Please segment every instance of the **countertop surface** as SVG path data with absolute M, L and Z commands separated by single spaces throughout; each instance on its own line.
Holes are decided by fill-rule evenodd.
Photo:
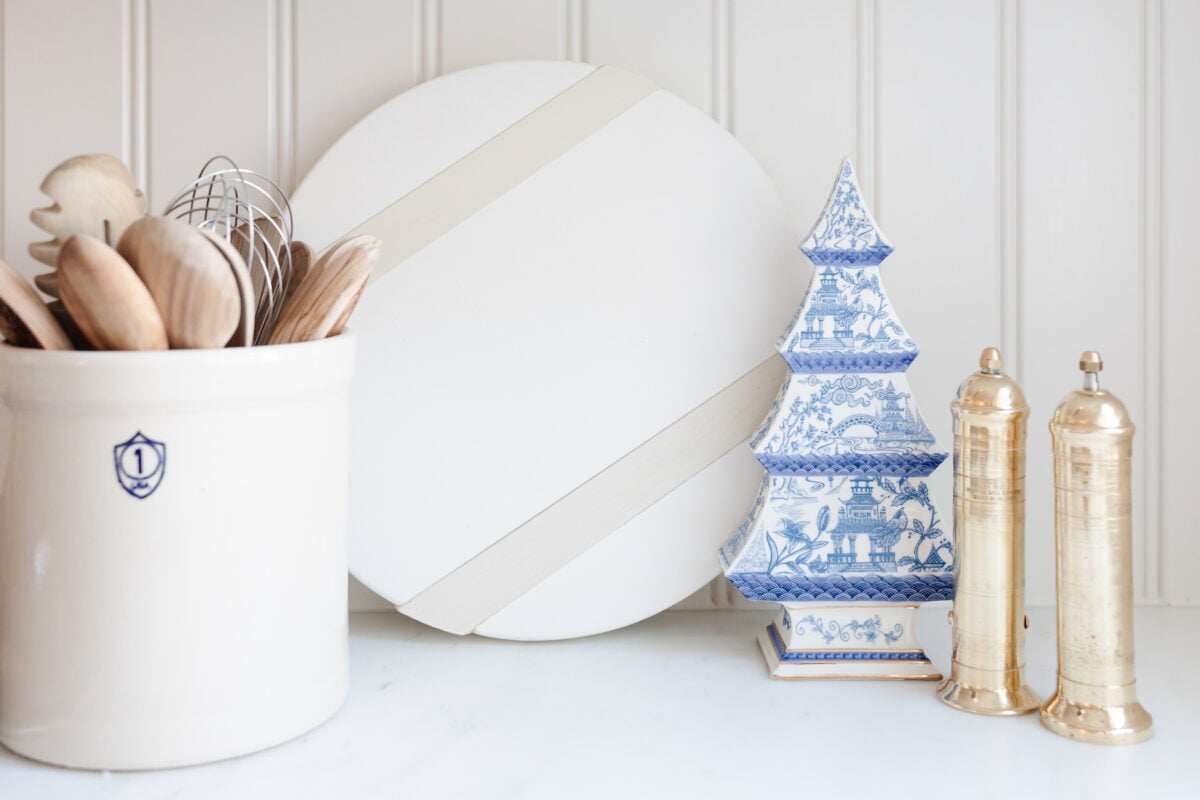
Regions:
M 1138 695 L 1155 719 L 1155 738 L 1138 746 L 1106 747 L 1073 743 L 1042 728 L 1036 714 L 1013 718 L 980 717 L 949 709 L 936 701 L 932 682 L 772 681 L 754 638 L 769 615 L 760 612 L 672 611 L 620 631 L 566 642 L 520 643 L 448 635 L 389 612 L 351 615 L 351 689 L 346 704 L 332 720 L 306 735 L 268 751 L 211 765 L 146 773 L 97 773 L 42 766 L 0 749 L 0 796 L 6 800 L 69 798 L 423 798 L 800 797 L 828 791 L 830 797 L 1087 798 L 1115 797 L 1200 798 L 1200 683 L 1195 676 L 1200 654 L 1200 608 L 1139 608 L 1136 613 Z M 1027 679 L 1044 697 L 1053 687 L 1055 667 L 1053 610 L 1030 609 Z M 945 603 L 923 608 L 918 621 L 921 638 L 938 668 L 949 669 L 949 631 Z

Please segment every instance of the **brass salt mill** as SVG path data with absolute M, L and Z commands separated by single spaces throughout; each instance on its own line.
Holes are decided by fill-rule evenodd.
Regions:
M 1025 446 L 1029 409 L 1019 383 L 1003 373 L 1000 352 L 989 346 L 980 356 L 980 370 L 965 379 L 951 404 L 954 428 L 954 531 L 956 547 L 951 672 L 937 687 L 937 697 L 950 706 L 964 711 L 992 715 L 1017 715 L 1035 710 L 1042 701 L 1024 682 L 1025 580 Z
M 1060 735 L 1091 743 L 1125 744 L 1143 741 L 1152 735 L 1152 719 L 1135 698 L 1132 584 L 1131 461 L 1134 426 L 1122 401 L 1098 386 L 1102 362 L 1098 352 L 1086 351 L 1078 363 L 1084 374 L 1084 389 L 1071 392 L 1058 406 L 1050 423 L 1054 451 L 1058 655 L 1057 690 L 1041 710 L 1042 724 Z

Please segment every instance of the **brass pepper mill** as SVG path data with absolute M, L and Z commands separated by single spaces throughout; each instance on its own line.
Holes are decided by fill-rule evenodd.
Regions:
M 1132 603 L 1131 460 L 1134 426 L 1122 401 L 1098 386 L 1102 362 L 1098 352 L 1088 351 L 1082 354 L 1079 367 L 1084 373 L 1084 389 L 1070 393 L 1058 406 L 1050 423 L 1054 455 L 1057 565 L 1058 667 L 1056 692 L 1040 711 L 1043 724 L 1058 734 L 1089 743 L 1125 744 L 1143 741 L 1152 735 L 1152 718 L 1135 699 Z
M 997 348 L 987 347 L 980 356 L 980 370 L 963 381 L 951 406 L 954 426 L 954 525 L 956 549 L 951 672 L 937 687 L 937 696 L 945 703 L 960 710 L 989 715 L 1017 715 L 1035 710 L 1042 701 L 1024 682 L 1024 597 L 1025 443 L 1029 408 L 1018 382 L 1001 372 L 1001 357 Z

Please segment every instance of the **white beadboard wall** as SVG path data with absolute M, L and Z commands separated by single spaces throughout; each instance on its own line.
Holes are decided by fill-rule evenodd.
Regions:
M 126 159 L 158 208 L 211 154 L 224 153 L 293 187 L 329 144 L 367 111 L 402 90 L 448 71 L 497 60 L 562 58 L 621 65 L 648 75 L 726 125 L 777 180 L 799 236 L 818 214 L 840 156 L 854 155 L 877 218 L 898 248 L 883 270 L 896 306 L 924 352 L 909 372 L 923 412 L 945 445 L 950 445 L 948 400 L 984 344 L 998 343 L 1033 407 L 1029 445 L 1028 596 L 1033 605 L 1053 602 L 1052 491 L 1047 420 L 1059 397 L 1077 384 L 1076 357 L 1086 347 L 1103 351 L 1106 384 L 1124 398 L 1136 420 L 1136 594 L 1140 603 L 1193 604 L 1200 601 L 1200 552 L 1190 494 L 1200 430 L 1196 368 L 1186 349 L 1196 339 L 1200 265 L 1186 232 L 1200 217 L 1200 5 L 1189 0 L 348 0 L 1 0 L 0 17 L 0 253 L 28 276 L 37 271 L 25 247 L 41 236 L 28 220 L 29 209 L 45 203 L 37 188 L 48 169 L 76 152 L 107 151 Z M 691 608 L 734 605 L 722 580 L 685 602 Z M 941 503 L 950 504 L 949 467 L 935 481 Z M 379 603 L 361 588 L 353 594 L 356 607 Z

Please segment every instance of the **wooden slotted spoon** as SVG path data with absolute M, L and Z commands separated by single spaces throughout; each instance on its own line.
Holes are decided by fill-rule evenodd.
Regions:
M 29 244 L 29 252 L 37 260 L 52 267 L 57 266 L 60 249 L 68 238 L 77 234 L 89 235 L 114 246 L 129 225 L 147 213 L 147 197 L 137 186 L 131 171 L 119 158 L 105 154 L 87 154 L 71 158 L 56 166 L 46 177 L 40 187 L 41 191 L 54 201 L 53 205 L 33 210 L 30 215 L 32 223 L 53 236 L 51 240 Z M 59 297 L 55 274 L 51 272 L 36 277 L 35 282 L 40 290 L 53 297 Z

